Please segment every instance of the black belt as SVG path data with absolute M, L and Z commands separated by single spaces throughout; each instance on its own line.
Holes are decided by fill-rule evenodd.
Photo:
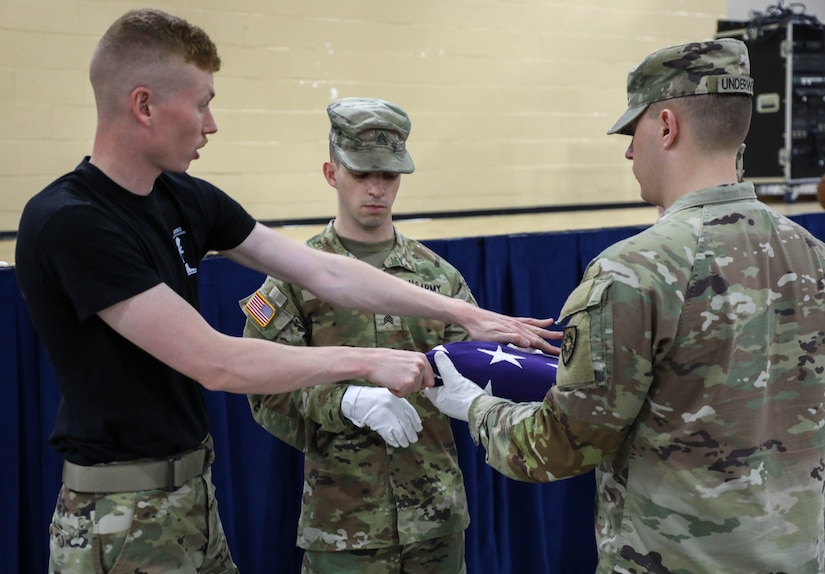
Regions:
M 129 492 L 158 489 L 175 490 L 190 480 L 203 474 L 210 462 L 211 440 L 209 446 L 205 446 L 164 459 L 134 462 L 120 462 L 89 466 L 78 465 L 68 461 L 64 462 L 62 479 L 65 486 L 74 491 L 85 493 L 108 493 Z

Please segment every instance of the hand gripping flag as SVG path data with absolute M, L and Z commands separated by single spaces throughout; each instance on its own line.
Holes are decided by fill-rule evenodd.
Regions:
M 437 386 L 443 384 L 433 357 L 437 351 L 443 351 L 447 353 L 458 372 L 495 396 L 510 399 L 517 402 L 541 401 L 556 381 L 558 358 L 533 349 L 529 349 L 489 342 L 471 341 L 461 341 L 437 346 L 426 353 L 435 373 Z

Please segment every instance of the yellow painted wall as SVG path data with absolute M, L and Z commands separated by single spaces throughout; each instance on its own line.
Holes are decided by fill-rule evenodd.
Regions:
M 624 109 L 626 71 L 649 52 L 668 45 L 713 37 L 717 20 L 727 16 L 727 0 L 578 0 L 571 2 L 524 0 L 174 0 L 152 4 L 201 25 L 217 43 L 225 65 L 215 78 L 217 96 L 212 105 L 220 128 L 190 171 L 223 187 L 261 220 L 285 220 L 333 216 L 335 208 L 334 192 L 323 180 L 319 169 L 327 154 L 327 104 L 341 96 L 369 96 L 390 99 L 409 111 L 414 125 L 408 144 L 418 169 L 405 179 L 394 212 L 402 214 L 591 203 L 639 201 L 637 186 L 623 154 L 629 139 L 604 133 Z M 117 16 L 146 2 L 99 0 L 0 0 L 0 231 L 14 231 L 25 200 L 49 182 L 70 169 L 91 149 L 95 116 L 87 72 L 89 58 L 100 35 Z

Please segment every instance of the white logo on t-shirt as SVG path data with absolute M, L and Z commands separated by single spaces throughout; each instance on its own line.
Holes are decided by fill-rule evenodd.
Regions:
M 188 276 L 190 276 L 197 273 L 197 267 L 192 267 L 186 262 L 185 254 L 180 237 L 186 234 L 186 231 L 179 227 L 173 231 L 173 235 L 178 252 L 185 267 L 186 272 Z

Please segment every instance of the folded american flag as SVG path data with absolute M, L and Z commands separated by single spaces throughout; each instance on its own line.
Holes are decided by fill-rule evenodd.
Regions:
M 533 349 L 525 349 L 513 346 L 489 342 L 465 341 L 439 345 L 426 353 L 436 376 L 436 386 L 443 384 L 433 357 L 438 350 L 446 352 L 459 373 L 484 388 L 494 396 L 511 399 L 517 402 L 534 401 L 541 401 L 549 389 L 556 381 L 558 358 Z

